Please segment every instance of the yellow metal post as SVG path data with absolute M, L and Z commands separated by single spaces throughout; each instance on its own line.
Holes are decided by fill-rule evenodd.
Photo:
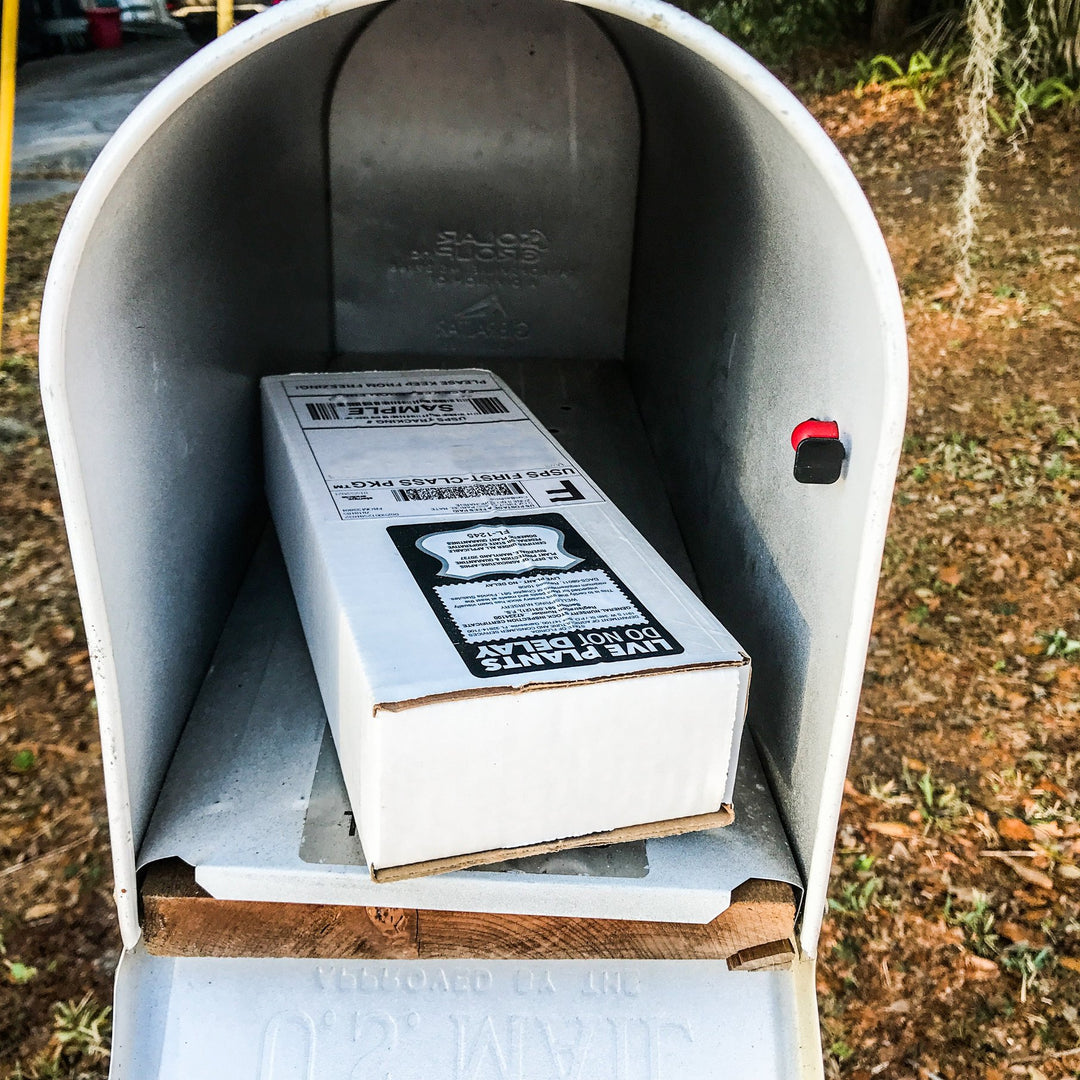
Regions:
M 233 27 L 234 23 L 234 0 L 216 0 L 217 26 L 217 36 L 221 36 Z M 8 0 L 3 0 L 6 4 Z
M 2 0 L 2 14 L 0 18 L 0 327 L 2 323 L 4 291 L 6 284 L 6 270 L 10 205 L 13 143 L 14 113 L 19 0 Z

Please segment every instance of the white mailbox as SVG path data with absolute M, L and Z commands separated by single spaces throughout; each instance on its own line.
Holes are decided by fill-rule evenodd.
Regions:
M 72 206 L 50 272 L 41 321 L 41 384 L 96 680 L 123 955 L 117 975 L 114 1078 L 428 1078 L 435 1080 L 791 1078 L 822 1075 L 813 968 L 906 405 L 905 326 L 890 261 L 870 209 L 841 156 L 802 106 L 754 60 L 689 15 L 652 0 L 292 0 L 256 17 L 193 57 L 146 98 L 101 154 Z M 258 381 L 265 374 L 480 366 L 502 377 L 740 640 L 755 667 L 732 826 L 589 856 L 376 884 L 347 825 L 348 809 L 308 656 L 263 499 Z M 204 891 L 221 900 L 704 925 L 719 916 L 748 878 L 790 882 L 802 902 L 790 966 L 752 973 L 703 959 L 480 959 L 461 951 L 392 960 L 151 955 L 140 924 L 139 874 L 164 859 L 183 859 Z

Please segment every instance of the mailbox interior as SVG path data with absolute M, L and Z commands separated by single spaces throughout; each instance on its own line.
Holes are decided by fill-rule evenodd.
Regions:
M 902 314 L 888 256 L 864 198 L 836 150 L 795 100 L 759 66 L 693 19 L 661 4 L 632 1 L 504 0 L 483 7 L 501 28 L 497 44 L 478 29 L 479 6 L 460 0 L 396 0 L 391 4 L 296 0 L 242 26 L 186 64 L 145 101 L 102 155 L 74 203 L 50 276 L 42 322 L 42 385 L 96 678 L 121 922 L 128 947 L 138 941 L 134 855 L 264 522 L 256 380 L 269 373 L 517 359 L 539 380 L 569 361 L 618 361 L 636 401 L 695 580 L 704 597 L 754 658 L 749 723 L 808 890 L 801 945 L 815 951 L 903 421 L 906 385 Z M 373 309 L 344 312 L 341 302 L 388 266 L 370 258 L 373 220 L 411 210 L 441 230 L 536 230 L 563 253 L 584 245 L 574 265 L 581 288 L 542 284 L 528 317 L 514 320 L 511 300 L 463 288 L 496 330 L 482 341 L 462 333 L 425 338 L 415 327 L 424 303 L 400 302 L 382 325 Z M 790 430 L 811 416 L 837 420 L 848 452 L 844 478 L 828 488 L 793 481 Z M 363 166 L 336 176 L 335 118 L 396 109 L 403 99 L 414 107 L 386 130 L 413 123 L 411 144 L 395 148 L 383 136 L 352 149 Z M 478 107 L 436 126 L 425 122 L 423 102 L 442 103 L 454 67 L 478 72 L 461 83 Z M 530 48 L 540 54 L 552 93 L 535 115 L 515 95 Z M 476 188 L 475 214 L 495 205 L 511 222 L 447 220 L 439 191 Z M 519 145 L 477 137 L 470 162 L 455 155 L 471 114 L 477 128 L 520 123 L 530 136 Z M 383 178 L 381 209 L 354 230 L 348 216 L 376 198 Z M 589 57 L 575 48 L 590 49 L 606 76 L 588 84 Z M 374 70 L 385 78 L 382 96 L 361 88 Z M 507 341 L 500 319 L 535 329 Z M 394 254 L 407 261 L 428 232 Z M 607 125 L 608 143 L 589 158 Z

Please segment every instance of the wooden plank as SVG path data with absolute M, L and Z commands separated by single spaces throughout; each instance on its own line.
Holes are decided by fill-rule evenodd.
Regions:
M 148 952 L 159 955 L 234 957 L 281 957 L 417 959 L 417 912 L 407 909 L 216 900 L 195 884 L 193 870 L 180 860 L 167 860 L 149 866 L 141 891 L 143 911 L 143 937 Z
M 488 864 L 602 844 L 613 844 L 680 835 L 687 833 L 725 827 L 734 822 L 733 807 L 724 803 L 716 812 L 618 828 L 602 832 L 512 848 L 505 848 L 472 853 L 383 868 L 369 867 L 373 881 L 385 883 L 451 872 Z
M 216 900 L 195 884 L 193 870 L 179 860 L 168 860 L 148 867 L 141 890 L 145 944 L 149 952 L 157 955 L 408 959 L 465 958 L 482 959 L 725 959 L 746 954 L 739 966 L 749 969 L 763 964 L 767 956 L 772 966 L 784 962 L 781 949 L 752 954 L 753 949 L 787 942 L 794 929 L 795 899 L 791 886 L 781 882 L 750 880 L 734 891 L 731 906 L 708 925 L 612 920 L 422 911 L 404 909 Z
M 738 971 L 776 970 L 789 967 L 795 956 L 795 948 L 791 938 L 767 943 L 745 949 L 728 958 L 727 962 L 729 970 Z
M 708 925 L 620 920 L 424 911 L 417 912 L 420 958 L 627 959 L 724 959 L 763 943 L 789 937 L 794 930 L 795 902 L 792 887 L 781 882 L 750 880 L 733 891 L 732 905 Z

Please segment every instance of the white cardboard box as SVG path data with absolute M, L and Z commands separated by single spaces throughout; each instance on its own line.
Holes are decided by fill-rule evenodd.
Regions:
M 286 376 L 262 379 L 268 496 L 363 844 L 373 874 L 432 872 L 539 848 L 708 828 L 727 822 L 750 671 L 749 660 L 725 629 L 496 376 L 480 369 Z

